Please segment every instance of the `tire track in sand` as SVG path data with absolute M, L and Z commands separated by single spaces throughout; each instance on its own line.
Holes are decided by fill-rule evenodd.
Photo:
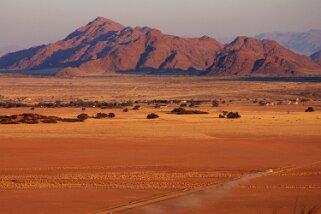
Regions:
M 193 189 L 188 189 L 181 191 L 173 192 L 169 194 L 163 195 L 158 196 L 144 200 L 141 200 L 130 202 L 127 204 L 122 205 L 108 208 L 99 210 L 92 212 L 87 213 L 90 214 L 108 214 L 117 213 L 130 210 L 137 208 L 155 204 L 173 199 L 175 199 L 200 193 L 206 193 L 207 197 L 216 198 L 222 196 L 225 192 L 234 187 L 238 186 L 251 180 L 256 178 L 292 171 L 297 169 L 315 165 L 321 163 L 321 161 L 315 162 L 303 165 L 292 165 L 280 168 L 274 169 L 269 169 L 262 171 L 260 171 L 242 176 L 238 178 L 219 184 Z M 194 198 L 191 203 L 186 205 L 189 201 L 184 201 L 185 207 L 189 206 L 194 206 L 198 204 L 201 198 Z M 162 210 L 153 210 L 153 213 L 160 213 Z

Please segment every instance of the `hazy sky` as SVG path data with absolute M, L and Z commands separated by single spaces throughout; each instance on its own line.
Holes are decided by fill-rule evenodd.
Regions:
M 17 46 L 21 47 L 52 42 L 63 38 L 78 27 L 86 24 L 98 16 L 103 16 L 119 22 L 127 26 L 145 26 L 156 27 L 166 33 L 184 36 L 198 36 L 207 35 L 215 37 L 233 37 L 239 35 L 253 35 L 264 32 L 279 31 L 304 31 L 314 28 L 321 28 L 321 0 L 0 0 L 0 47 L 7 46 Z

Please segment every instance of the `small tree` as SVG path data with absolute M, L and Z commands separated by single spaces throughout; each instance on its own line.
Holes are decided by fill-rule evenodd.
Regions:
M 229 119 L 237 119 L 241 117 L 238 112 L 230 112 L 225 116 Z
M 304 111 L 307 112 L 315 112 L 315 109 L 313 107 L 309 107 Z
M 115 118 L 116 114 L 115 116 L 115 113 L 109 113 L 108 116 L 110 118 Z
M 147 115 L 147 119 L 156 119 L 160 117 L 156 114 L 154 113 L 153 113 Z
M 89 118 L 88 114 L 83 113 L 83 114 L 78 115 L 77 118 L 81 120 L 87 120 Z
M 219 107 L 219 101 L 215 100 L 212 101 L 212 106 L 215 107 Z
M 96 116 L 97 119 L 101 119 L 109 117 L 108 116 L 108 115 L 104 113 L 97 113 Z
M 140 110 L 141 108 L 141 106 L 139 105 L 135 105 L 133 108 L 133 110 Z

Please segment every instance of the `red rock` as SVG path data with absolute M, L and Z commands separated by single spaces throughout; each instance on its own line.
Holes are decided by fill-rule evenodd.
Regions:
M 253 76 L 283 76 L 320 75 L 320 66 L 313 62 L 307 57 L 295 53 L 290 50 L 285 48 L 276 42 L 271 40 L 258 40 L 253 38 L 243 37 L 238 37 L 231 43 L 225 46 L 224 50 L 219 53 L 214 64 L 211 66 L 209 74 L 214 75 L 231 75 L 246 76 L 250 75 Z
M 280 76 L 297 75 L 320 75 L 321 67 L 306 57 L 296 54 L 273 41 L 266 40 L 262 41 L 244 37 L 239 37 L 230 44 L 224 46 L 212 38 L 205 36 L 198 38 L 183 38 L 164 34 L 159 30 L 147 27 L 139 28 L 124 27 L 120 24 L 105 18 L 100 17 L 68 35 L 65 39 L 52 44 L 40 46 L 6 55 L 0 58 L 0 69 L 13 70 L 20 70 L 56 68 L 61 68 L 58 76 L 82 76 L 109 75 L 124 71 L 128 72 L 145 70 L 154 71 L 189 71 L 213 75 L 268 75 Z

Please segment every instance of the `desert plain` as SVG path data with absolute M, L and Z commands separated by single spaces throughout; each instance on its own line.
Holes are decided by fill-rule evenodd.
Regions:
M 17 101 L 25 103 L 53 102 L 57 101 L 66 102 L 73 100 L 121 102 L 131 100 L 140 104 L 142 109 L 125 112 L 121 108 L 103 109 L 93 107 L 84 109 L 78 108 L 1 108 L 0 115 L 8 115 L 30 113 L 63 117 L 75 117 L 80 114 L 115 113 L 116 118 L 90 119 L 80 123 L 34 124 L 22 124 L 0 125 L 0 213 L 110 213 L 115 212 L 128 213 L 300 213 L 304 209 L 309 210 L 321 207 L 321 82 L 233 81 L 209 77 L 127 76 L 123 75 L 97 78 L 78 78 L 22 77 L 0 76 L 0 89 L 1 101 Z M 197 109 L 210 113 L 202 115 L 178 115 L 170 113 L 172 109 L 177 108 L 180 104 L 173 103 L 157 108 L 143 101 L 156 99 L 169 100 L 218 100 L 221 104 L 214 108 L 210 101 L 188 109 Z M 224 111 L 240 112 L 241 118 L 233 120 L 218 117 Z M 155 113 L 161 117 L 150 121 L 145 117 L 151 113 Z M 313 107 L 316 112 L 304 112 L 309 107 Z M 265 101 L 268 105 L 260 105 L 255 101 Z

